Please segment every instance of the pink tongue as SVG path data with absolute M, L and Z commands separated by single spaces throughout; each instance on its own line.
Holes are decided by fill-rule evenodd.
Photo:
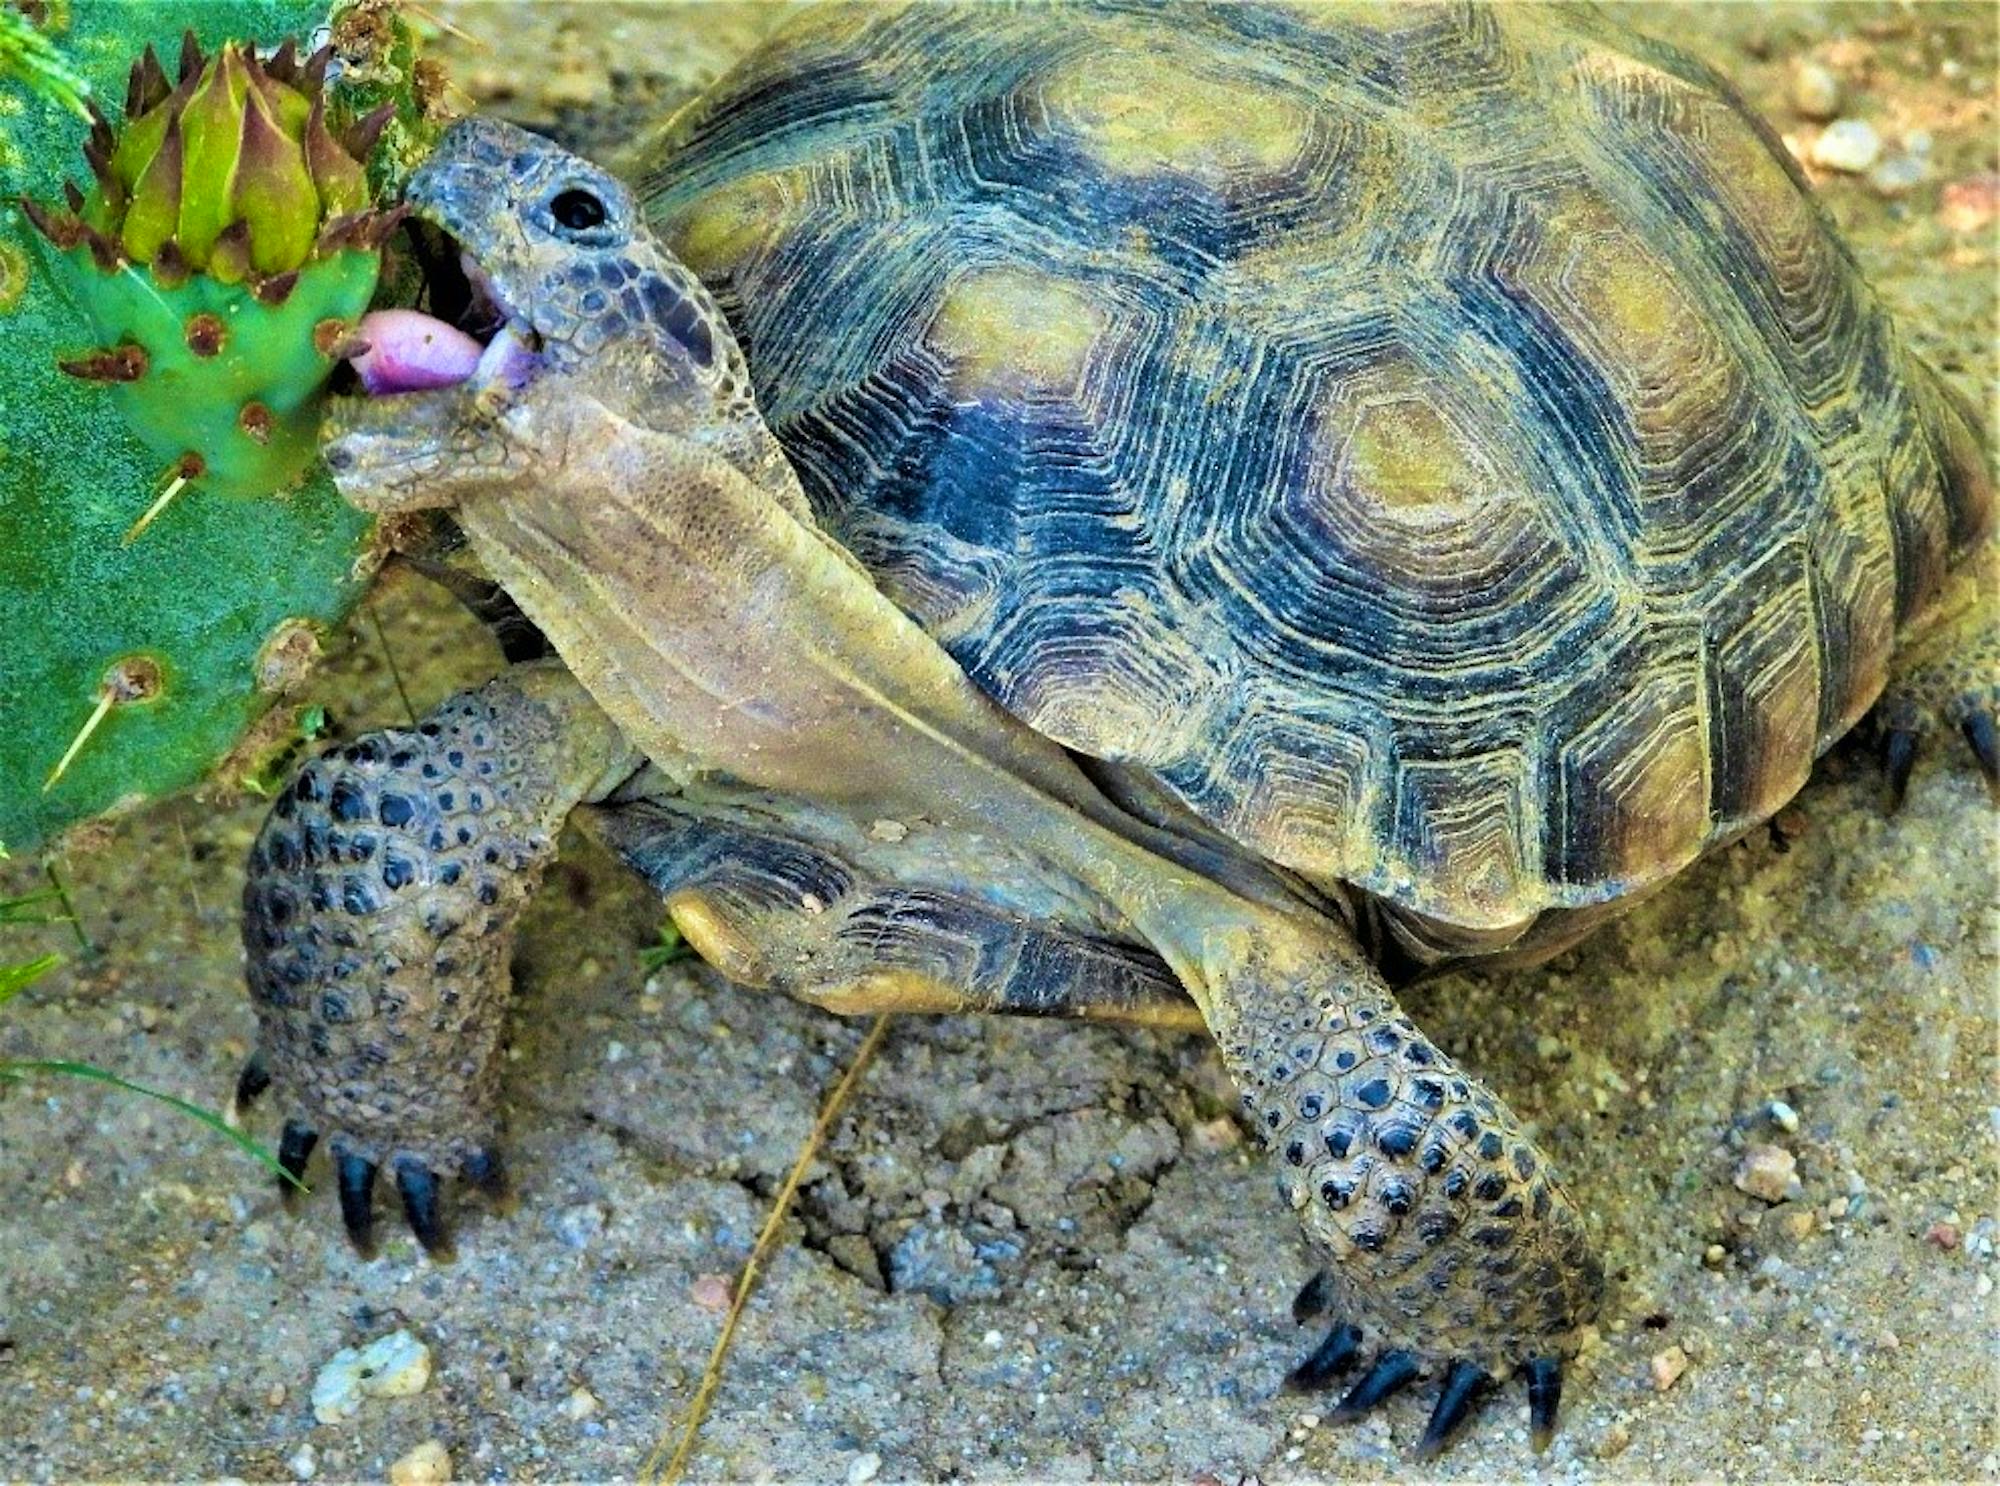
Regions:
M 376 395 L 428 390 L 454 385 L 467 379 L 474 371 L 484 349 L 477 340 L 441 320 L 414 310 L 388 309 L 367 313 L 355 330 L 369 348 L 351 361 L 367 394 Z

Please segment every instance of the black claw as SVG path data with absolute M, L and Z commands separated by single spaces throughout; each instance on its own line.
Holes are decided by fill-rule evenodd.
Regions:
M 1968 713 L 1961 722 L 1961 730 L 1971 748 L 1990 787 L 2000 787 L 2000 733 L 1993 713 L 1985 710 L 1975 710 Z
M 302 1182 L 305 1168 L 318 1140 L 317 1132 L 298 1120 L 288 1120 L 282 1130 L 277 1159 L 281 1168 L 292 1180 L 279 1179 L 279 1190 L 288 1207 L 299 1196 L 299 1188 L 295 1183 Z
M 489 1201 L 502 1208 L 511 1204 L 512 1198 L 509 1180 L 501 1156 L 497 1150 L 487 1147 L 478 1150 L 464 1162 L 463 1174 Z
M 1546 1450 L 1554 1434 L 1562 1388 L 1562 1365 L 1559 1358 L 1546 1357 L 1531 1360 L 1525 1367 L 1528 1389 L 1533 1447 L 1538 1454 Z
M 1908 785 L 1920 748 L 1921 738 L 1919 732 L 1904 728 L 1890 728 L 1884 736 L 1882 746 L 1882 765 L 1887 776 L 1890 790 L 1890 806 L 1892 810 L 1900 809 L 1906 795 Z
M 1360 1350 L 1363 1335 L 1359 1328 L 1348 1323 L 1336 1323 L 1313 1352 L 1288 1374 L 1283 1385 L 1289 1391 L 1299 1392 L 1316 1391 L 1350 1369 Z
M 1392 1350 L 1381 1354 L 1366 1375 L 1340 1400 L 1331 1417 L 1337 1423 L 1349 1422 L 1372 1409 L 1413 1380 L 1421 1370 L 1416 1354 L 1401 1350 Z
M 395 1162 L 395 1178 L 409 1225 L 422 1246 L 433 1259 L 446 1262 L 453 1257 L 453 1250 L 442 1219 L 439 1182 L 434 1173 L 420 1162 L 406 1158 Z
M 1293 1301 L 1291 1311 L 1294 1323 L 1303 1324 L 1324 1314 L 1329 1308 L 1332 1297 L 1332 1280 L 1328 1271 L 1319 1270 L 1301 1287 Z
M 377 1164 L 357 1154 L 343 1151 L 338 1153 L 336 1162 L 338 1194 L 344 1226 L 354 1247 L 363 1258 L 374 1257 L 373 1228 L 373 1188 L 377 1172 Z
M 250 1109 L 259 1097 L 268 1090 L 273 1080 L 260 1054 L 252 1054 L 240 1070 L 235 1087 L 233 1102 L 233 1111 L 239 1114 Z
M 1445 1376 L 1437 1402 L 1424 1434 L 1415 1450 L 1415 1458 L 1423 1462 L 1435 1458 L 1451 1436 L 1472 1411 L 1478 1398 L 1492 1382 L 1491 1376 L 1473 1362 L 1461 1359 L 1453 1363 Z

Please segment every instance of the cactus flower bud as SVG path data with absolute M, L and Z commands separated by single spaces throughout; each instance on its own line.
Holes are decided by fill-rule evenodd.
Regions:
M 27 202 L 29 215 L 59 251 L 67 285 L 101 340 L 62 363 L 73 375 L 103 382 L 126 419 L 183 486 L 262 495 L 292 483 L 314 454 L 320 395 L 336 362 L 321 348 L 359 321 L 380 277 L 381 243 L 398 216 L 373 210 L 364 162 L 382 129 L 382 110 L 363 119 L 342 116 L 326 91 L 327 51 L 302 61 L 293 42 L 262 59 L 248 46 L 228 42 L 208 58 L 188 35 L 173 84 L 151 46 L 131 69 L 122 125 L 95 111 L 84 151 L 95 185 L 86 195 L 69 187 L 67 212 Z
M 289 44 L 263 63 L 247 48 L 231 43 L 205 62 L 197 49 L 184 48 L 180 83 L 171 89 L 151 48 L 133 68 L 124 126 L 103 149 L 110 126 L 100 120 L 87 150 L 97 182 L 82 215 L 91 228 L 117 243 L 127 261 L 149 265 L 169 238 L 192 271 L 208 273 L 220 239 L 236 223 L 244 224 L 248 241 L 224 248 L 221 277 L 272 276 L 303 266 L 327 221 L 367 206 L 363 164 L 344 149 L 327 123 L 323 57 L 301 64 Z

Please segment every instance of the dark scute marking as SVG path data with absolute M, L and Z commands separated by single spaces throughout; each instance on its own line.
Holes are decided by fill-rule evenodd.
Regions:
M 370 883 L 359 875 L 349 874 L 342 879 L 341 904 L 346 913 L 358 916 L 371 914 L 379 908 L 380 902 Z
M 1399 1159 L 1407 1155 L 1415 1146 L 1419 1137 L 1419 1131 L 1412 1126 L 1400 1124 L 1388 1124 L 1376 1133 L 1376 1145 L 1385 1155 Z
M 1337 1158 L 1345 1158 L 1351 1148 L 1352 1132 L 1345 1128 L 1338 1128 L 1326 1133 L 1325 1142 L 1331 1155 Z
M 415 816 L 417 809 L 415 802 L 410 797 L 396 793 L 384 793 L 378 802 L 377 818 L 384 827 L 399 828 L 408 825 Z
M 1369 1081 L 1355 1091 L 1355 1098 L 1364 1106 L 1371 1109 L 1380 1109 L 1388 1103 L 1392 1094 L 1392 1087 L 1386 1080 L 1377 1078 Z
M 1498 1133 L 1489 1131 L 1481 1137 L 1478 1146 L 1478 1153 L 1485 1160 L 1494 1161 L 1500 1158 L 1504 1149 L 1504 1142 Z
M 408 859 L 392 854 L 386 854 L 381 867 L 381 878 L 385 886 L 394 891 L 399 891 L 410 884 L 415 879 L 415 866 Z
M 1504 1176 L 1497 1173 L 1489 1173 L 1479 1179 L 1474 1189 L 1474 1196 L 1482 1201 L 1496 1201 L 1508 1191 L 1508 1184 Z
M 367 799 L 362 789 L 351 780 L 343 778 L 333 786 L 329 808 L 336 819 L 345 822 L 353 822 L 364 818 L 367 813 Z

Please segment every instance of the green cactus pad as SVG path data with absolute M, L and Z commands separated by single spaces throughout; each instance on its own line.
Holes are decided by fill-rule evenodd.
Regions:
M 38 235 L 18 200 L 62 201 L 66 179 L 84 174 L 81 146 L 91 131 L 56 101 L 0 79 L 0 445 L 0 842 L 19 852 L 125 801 L 157 796 L 199 781 L 237 746 L 297 668 L 270 664 L 271 654 L 333 631 L 360 593 L 367 575 L 371 525 L 342 502 L 317 464 L 252 496 L 226 493 L 259 485 L 259 455 L 310 453 L 306 406 L 325 360 L 311 333 L 323 320 L 352 319 L 365 303 L 375 254 L 331 252 L 304 268 L 274 318 L 250 320 L 192 277 L 151 305 L 140 277 L 82 313 L 62 286 L 77 266 Z M 326 0 L 72 0 L 67 27 L 48 37 L 99 100 L 126 97 L 127 70 L 147 45 L 174 56 L 187 29 L 211 52 L 233 37 L 269 53 L 286 37 L 307 37 L 328 23 Z M 110 352 L 126 356 L 141 344 L 156 393 L 138 394 L 138 382 L 80 380 L 59 368 Z M 209 480 L 194 480 L 137 542 L 122 539 L 185 468 L 159 449 L 202 449 Z M 224 330 L 218 355 L 203 359 L 187 346 L 189 319 L 207 311 Z M 263 400 L 273 418 L 264 446 L 244 435 L 244 405 Z M 173 379 L 195 364 L 224 395 L 203 400 Z M 299 394 L 258 393 L 269 376 Z
M 265 497 L 290 485 L 316 455 L 321 389 L 335 364 L 332 352 L 368 306 L 380 274 L 380 254 L 361 250 L 340 252 L 309 265 L 280 305 L 265 305 L 244 288 L 195 274 L 173 287 L 161 287 L 146 268 L 128 264 L 109 275 L 98 269 L 84 246 L 58 256 L 72 292 L 90 321 L 95 344 L 129 358 L 107 377 L 110 402 L 154 454 L 161 473 L 186 471 L 204 494 Z M 68 359 L 71 368 L 85 366 L 86 357 Z

